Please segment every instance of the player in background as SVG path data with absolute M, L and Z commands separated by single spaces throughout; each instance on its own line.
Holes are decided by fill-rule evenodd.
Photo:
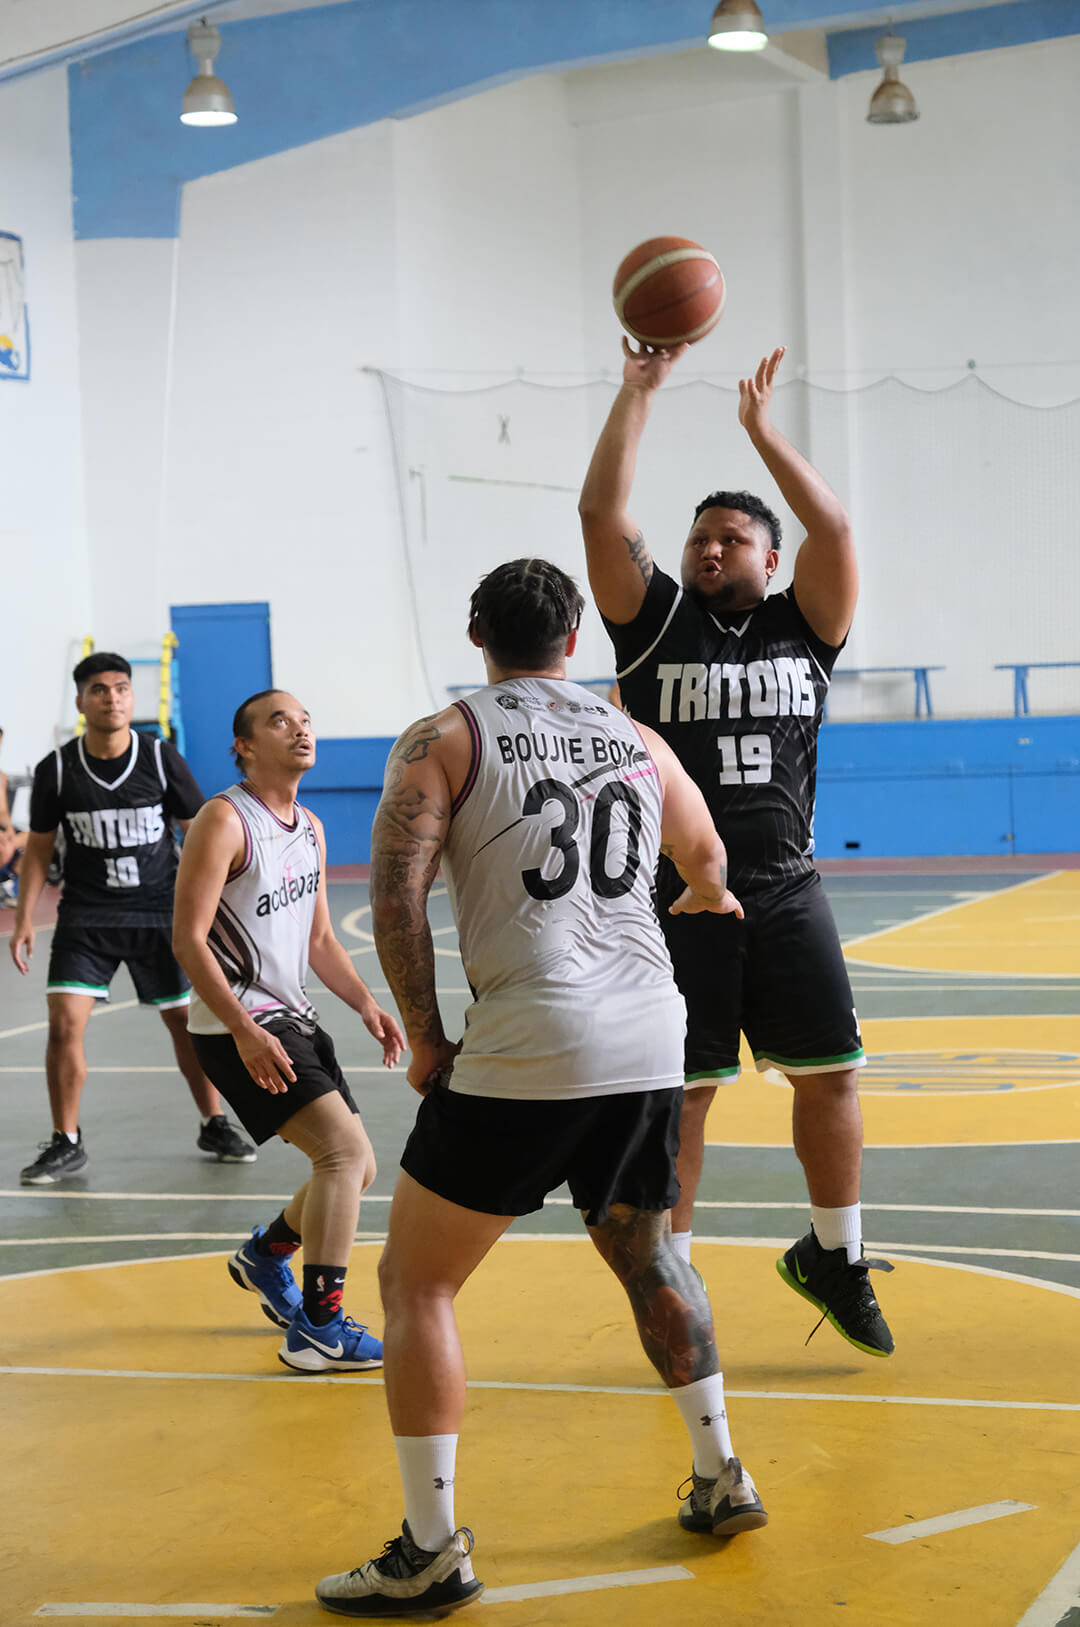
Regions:
M 375 1176 L 375 1159 L 350 1090 L 305 988 L 309 967 L 327 988 L 358 1013 L 392 1067 L 402 1054 L 403 1039 L 395 1019 L 380 1009 L 333 930 L 327 899 L 325 839 L 321 822 L 296 800 L 300 781 L 316 760 L 311 718 L 295 696 L 270 689 L 247 699 L 234 716 L 234 756 L 243 779 L 205 804 L 187 837 L 177 880 L 173 943 L 195 990 L 190 1024 L 199 1060 L 259 1146 L 276 1134 L 310 1159 L 311 1175 L 269 1227 L 258 1226 L 228 1264 L 235 1283 L 257 1293 L 267 1318 L 286 1331 L 278 1353 L 284 1364 L 303 1372 L 352 1371 L 381 1365 L 381 1343 L 341 1310 L 362 1192 Z M 287 1261 L 304 1245 L 303 1287 L 299 1287 Z
M 7 776 L 0 769 L 0 907 L 15 906 L 18 890 L 18 870 L 27 839 L 27 833 L 14 827 L 11 811 Z M 0 751 L 3 744 L 3 729 L 0 727 Z
M 865 1058 L 838 934 L 812 858 L 817 738 L 832 668 L 847 636 L 858 596 L 857 566 L 848 515 L 828 485 L 769 420 L 769 404 L 784 349 L 776 349 L 740 387 L 739 420 L 807 536 L 797 551 L 791 588 L 767 593 L 780 561 L 781 528 L 775 513 L 750 492 L 713 491 L 698 504 L 682 554 L 680 584 L 656 566 L 629 508 L 638 450 L 657 391 L 686 348 L 636 350 L 624 339 L 624 378 L 592 458 L 579 503 L 591 586 L 614 646 L 621 701 L 634 718 L 660 731 L 702 791 L 729 852 L 732 885 L 744 903 L 745 919 L 661 916 L 688 1019 L 676 1240 L 689 1259 L 693 1204 L 703 1165 L 705 1118 L 719 1082 L 738 1077 L 740 1028 L 759 1063 L 782 1072 L 793 1087 L 793 1141 L 810 1189 L 811 1229 L 776 1262 L 782 1277 L 860 1350 L 884 1357 L 894 1349 L 862 1256 L 860 1192 L 862 1129 L 856 1075 Z M 665 863 L 657 878 L 661 905 L 673 897 L 680 881 Z
M 684 880 L 676 911 L 739 913 L 739 903 L 726 888 L 726 858 L 700 794 L 661 740 L 565 677 L 584 600 L 571 578 L 544 560 L 520 558 L 490 572 L 471 597 L 469 637 L 483 651 L 489 686 L 407 730 L 392 750 L 373 832 L 371 887 L 375 941 L 412 1050 L 408 1081 L 424 1098 L 402 1160 L 380 1272 L 385 1318 L 385 1384 L 405 1500 L 404 1528 L 376 1559 L 318 1583 L 316 1596 L 330 1610 L 358 1617 L 450 1610 L 482 1591 L 471 1564 L 472 1533 L 455 1525 L 454 1494 L 456 1448 L 465 1408 L 465 1372 L 454 1310 L 454 1296 L 517 1215 L 534 1212 L 565 1179 L 597 1249 L 627 1291 L 644 1350 L 670 1390 L 691 1438 L 694 1465 L 679 1520 L 689 1530 L 725 1537 L 762 1526 L 768 1517 L 731 1444 L 711 1311 L 700 1277 L 672 1248 L 669 1209 L 674 1200 L 685 1015 L 653 908 L 652 877 L 661 846 Z M 439 1010 L 426 899 L 440 862 L 450 892 L 466 975 L 475 993 L 460 1046 L 447 1039 Z
M 38 763 L 31 790 L 30 831 L 21 868 L 18 902 L 10 949 L 17 970 L 26 975 L 36 939 L 32 913 L 46 881 L 59 830 L 63 832 L 62 891 L 51 946 L 46 989 L 49 1023 L 45 1065 L 54 1132 L 20 1176 L 23 1185 L 51 1185 L 79 1173 L 89 1161 L 78 1118 L 86 1074 L 85 1029 L 95 1002 L 108 999 L 112 979 L 122 962 L 128 966 L 140 1003 L 158 1009 L 171 1037 L 176 1058 L 202 1118 L 196 1145 L 220 1162 L 254 1162 L 256 1153 L 224 1116 L 218 1094 L 199 1066 L 187 1029 L 189 985 L 170 948 L 173 888 L 177 865 L 175 827 L 184 832 L 204 800 L 187 764 L 171 744 L 132 730 L 133 701 L 130 663 L 115 653 L 97 651 L 74 668 L 77 704 L 85 719 L 86 731 Z

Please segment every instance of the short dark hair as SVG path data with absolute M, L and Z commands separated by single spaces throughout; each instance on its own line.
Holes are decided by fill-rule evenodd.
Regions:
M 469 629 L 499 665 L 538 669 L 550 665 L 562 652 L 568 637 L 579 625 L 585 601 L 574 580 L 556 566 L 541 558 L 522 558 L 504 563 L 483 577 L 470 598 Z
M 250 739 L 251 719 L 248 714 L 249 708 L 256 702 L 281 691 L 272 687 L 251 695 L 239 706 L 234 714 L 232 727 L 234 738 Z M 245 765 L 242 755 L 233 748 L 232 754 L 236 767 L 243 770 Z
M 704 511 L 714 506 L 743 512 L 764 526 L 769 531 L 772 549 L 779 550 L 781 546 L 782 532 L 780 519 L 760 498 L 747 491 L 714 491 L 701 500 L 694 512 L 694 524 Z
M 105 672 L 120 672 L 130 678 L 132 671 L 130 663 L 123 657 L 113 652 L 94 652 L 83 659 L 74 667 L 72 676 L 79 692 L 91 678 Z

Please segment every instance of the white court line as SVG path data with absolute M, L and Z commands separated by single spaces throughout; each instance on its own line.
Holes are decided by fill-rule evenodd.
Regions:
M 95 1379 L 209 1382 L 235 1382 L 253 1384 L 300 1384 L 302 1388 L 317 1383 L 343 1386 L 382 1387 L 382 1374 L 242 1373 L 164 1370 L 97 1369 L 2 1365 L 0 1376 Z M 804 1391 L 749 1390 L 726 1388 L 728 1398 L 758 1401 L 928 1407 L 1080 1414 L 1080 1402 L 1019 1401 L 991 1398 L 934 1397 Z M 670 1392 L 661 1386 L 630 1386 L 467 1379 L 468 1390 L 549 1394 L 636 1396 L 666 1399 Z
M 1070 1555 L 1043 1591 L 1025 1613 L 1016 1627 L 1059 1627 L 1073 1610 L 1080 1606 L 1080 1545 Z
M 940 1270 L 954 1270 L 1007 1282 L 1029 1289 L 1037 1289 L 1080 1301 L 1080 1287 L 1058 1281 L 955 1260 L 950 1260 L 909 1252 L 905 1249 L 902 1258 L 906 1263 L 922 1264 Z M 187 1252 L 172 1256 L 141 1256 L 127 1259 L 92 1262 L 0 1273 L 0 1282 L 21 1282 L 32 1279 L 78 1273 L 191 1261 L 202 1259 L 221 1259 L 221 1251 Z M 516 1242 L 565 1242 L 588 1243 L 590 1239 L 583 1229 L 569 1234 L 548 1233 L 526 1234 L 507 1233 L 499 1240 L 500 1244 L 512 1244 Z M 782 1249 L 789 1246 L 789 1239 L 700 1236 L 696 1241 L 705 1244 Z M 358 1245 L 362 1247 L 379 1247 L 379 1238 L 373 1238 Z
M 0 1189 L 0 1198 L 48 1199 L 98 1201 L 197 1202 L 288 1202 L 291 1193 L 212 1193 L 101 1192 L 71 1191 L 59 1187 Z M 862 1211 L 1048 1218 L 1080 1218 L 1080 1209 L 1035 1208 L 875 1203 L 863 1202 Z M 786 1201 L 696 1200 L 695 1209 L 766 1211 L 801 1211 L 807 1207 L 807 1198 Z M 363 1203 L 391 1203 L 393 1194 L 364 1194 L 360 1197 Z M 575 1207 L 572 1198 L 547 1197 L 545 1207 Z
M 1030 887 L 1046 879 L 1064 874 L 1060 869 L 1031 876 L 1020 882 L 1003 887 L 991 889 L 968 898 L 897 922 L 889 928 L 879 929 L 842 941 L 842 946 L 845 952 L 851 947 L 885 935 L 885 931 L 895 931 L 958 911 L 989 899 L 996 899 L 1019 890 Z
M 58 1235 L 33 1238 L 0 1238 L 0 1247 L 21 1247 L 181 1241 L 214 1241 L 237 1242 L 244 1238 L 245 1232 L 241 1229 L 232 1231 L 168 1232 L 137 1234 Z M 1051 1261 L 1062 1263 L 1080 1263 L 1080 1254 L 991 1247 L 971 1247 L 955 1244 L 880 1242 L 867 1239 L 864 1244 L 867 1249 L 905 1256 L 912 1251 L 954 1255 Z M 694 1240 L 703 1243 L 721 1243 L 727 1246 L 755 1247 L 759 1246 L 784 1247 L 784 1240 L 763 1240 L 755 1237 L 717 1238 L 698 1236 Z M 569 1240 L 553 1233 L 510 1234 L 504 1240 L 508 1242 L 525 1241 Z M 354 1242 L 385 1241 L 387 1232 L 374 1230 L 356 1232 Z
M 137 1007 L 141 1003 L 136 999 L 117 1002 L 96 1002 L 96 1007 L 91 1014 L 92 1018 L 98 1018 L 108 1014 Z M 11 1029 L 0 1031 L 0 1040 L 48 1028 L 48 1020 L 46 1019 Z
M 179 1068 L 175 1065 L 139 1065 L 95 1066 L 86 1068 L 87 1074 L 160 1074 L 164 1073 L 179 1074 Z M 344 1071 L 351 1073 L 384 1073 L 401 1076 L 405 1069 L 387 1069 L 381 1064 L 362 1065 L 344 1062 L 338 1062 Z M 0 1074 L 11 1074 L 28 1075 L 44 1073 L 44 1065 L 40 1063 L 25 1065 L 0 1065 Z M 981 1094 L 1002 1094 L 1000 1092 Z
M 1035 1510 L 1039 1506 L 1008 1499 L 985 1505 L 980 1505 L 897 1527 L 866 1534 L 869 1539 L 892 1545 L 897 1545 L 924 1537 L 995 1520 L 1022 1512 Z
M 694 1579 L 694 1573 L 681 1566 L 668 1566 L 536 1583 L 486 1589 L 477 1602 L 487 1604 L 514 1602 L 537 1598 Z M 280 1605 L 245 1606 L 241 1605 L 197 1604 L 147 1605 L 124 1603 L 45 1603 L 33 1613 L 37 1616 L 59 1618 L 113 1617 L 118 1618 L 183 1617 L 269 1617 L 281 1609 Z
M 864 1143 L 863 1151 L 957 1150 L 996 1148 L 1028 1148 L 1042 1146 L 1071 1146 L 1080 1145 L 1080 1138 L 1062 1138 L 1056 1139 L 1008 1140 L 988 1142 L 950 1142 L 938 1143 L 923 1141 L 916 1143 Z M 758 1150 L 787 1151 L 790 1142 L 749 1143 L 707 1140 L 705 1145 L 734 1150 Z
M 246 1605 L 193 1603 L 154 1605 L 123 1603 L 60 1603 L 46 1602 L 33 1612 L 36 1617 L 67 1618 L 112 1618 L 116 1619 L 178 1617 L 268 1618 L 277 1612 L 279 1605 L 250 1606 Z
M 551 1582 L 491 1588 L 486 1589 L 477 1602 L 483 1604 L 510 1602 L 560 1595 L 694 1579 L 695 1574 L 680 1565 L 573 1578 L 568 1578 Z
M 243 1240 L 246 1234 L 241 1230 L 222 1232 L 161 1232 L 145 1234 L 115 1234 L 81 1235 L 23 1238 L 0 1238 L 0 1247 L 15 1247 L 152 1242 L 159 1241 L 207 1241 L 217 1240 L 233 1243 Z M 355 1242 L 383 1241 L 387 1235 L 385 1231 L 360 1231 L 353 1236 Z

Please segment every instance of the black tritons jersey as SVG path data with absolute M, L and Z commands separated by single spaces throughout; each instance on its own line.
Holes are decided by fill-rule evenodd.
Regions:
M 63 829 L 63 891 L 60 908 L 64 920 L 98 926 L 167 926 L 171 923 L 177 856 L 171 821 L 192 819 L 204 800 L 187 764 L 171 744 L 133 731 L 131 750 L 119 758 L 101 759 L 88 755 L 82 737 L 69 742 L 36 765 L 31 798 L 31 830 L 40 833 Z
M 621 697 L 630 715 L 661 733 L 702 791 L 729 854 L 729 883 L 736 895 L 809 872 L 812 866 L 817 737 L 831 672 L 839 651 L 814 635 L 789 589 L 736 616 L 718 616 L 659 569 L 655 569 L 642 607 L 634 621 L 620 625 L 604 621 L 615 648 Z

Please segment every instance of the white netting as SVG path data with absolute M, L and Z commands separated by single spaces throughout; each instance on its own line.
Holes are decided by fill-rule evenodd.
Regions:
M 864 583 L 856 627 L 841 667 L 941 665 L 932 682 L 938 711 L 977 713 L 1011 710 L 1011 673 L 993 671 L 994 663 L 1080 660 L 1076 607 L 1080 594 L 1080 486 L 1075 469 L 1080 433 L 1080 402 L 1039 409 L 1008 400 L 973 376 L 950 389 L 924 393 L 894 379 L 846 393 L 795 382 L 777 389 L 772 414 L 776 425 L 829 479 L 852 511 Z M 439 390 L 382 375 L 400 488 L 402 522 L 418 631 L 434 705 L 445 704 L 449 686 L 483 681 L 480 660 L 463 637 L 468 595 L 481 574 L 506 558 L 534 554 L 550 558 L 587 585 L 575 502 L 591 451 L 618 385 L 614 380 L 556 386 L 518 380 L 474 390 Z M 737 391 L 700 380 L 660 392 L 642 446 L 631 507 L 657 560 L 675 575 L 694 503 L 710 489 L 748 487 L 776 506 L 786 533 L 780 579 L 788 579 L 801 533 L 737 422 Z M 832 716 L 911 712 L 912 684 L 902 678 L 838 686 Z M 581 681 L 611 673 L 611 646 L 590 606 L 573 672 Z M 1040 675 L 1036 709 L 1080 708 L 1080 672 L 1061 670 Z

